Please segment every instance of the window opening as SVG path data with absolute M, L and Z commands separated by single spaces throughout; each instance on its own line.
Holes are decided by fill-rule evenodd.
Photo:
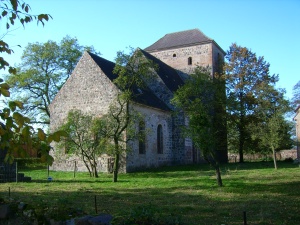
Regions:
M 188 60 L 188 65 L 192 65 L 192 57 L 189 57 Z
M 162 154 L 163 152 L 163 133 L 162 126 L 160 123 L 157 128 L 157 152 L 158 154 Z
M 173 54 L 173 57 L 176 57 L 176 54 Z
M 144 121 L 140 121 L 139 124 L 139 154 L 145 154 L 145 149 L 146 151 L 145 144 L 145 123 Z

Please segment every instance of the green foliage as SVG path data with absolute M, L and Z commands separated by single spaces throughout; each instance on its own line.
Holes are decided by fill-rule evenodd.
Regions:
M 1 121 L 0 124 L 0 150 L 6 152 L 5 161 L 12 163 L 14 161 L 14 157 L 16 153 L 21 156 L 26 157 L 28 149 L 38 149 L 41 154 L 41 159 L 48 162 L 48 164 L 52 164 L 53 158 L 49 155 L 50 143 L 54 140 L 59 140 L 59 136 L 63 134 L 59 131 L 48 136 L 41 129 L 37 134 L 30 124 L 30 120 L 27 116 L 20 113 L 20 110 L 24 110 L 24 104 L 20 99 L 6 102 L 5 98 L 10 97 L 11 93 L 9 84 L 0 79 L 0 97 L 3 98 L 3 103 L 1 107 L 0 114 Z M 0 43 L 0 53 L 12 54 L 13 50 L 9 46 L 3 39 L 10 29 L 16 22 L 20 22 L 24 27 L 26 22 L 27 23 L 34 21 L 41 22 L 44 26 L 44 22 L 49 20 L 50 15 L 46 14 L 33 15 L 29 13 L 31 7 L 23 1 L 19 0 L 2 0 L 0 3 L 0 21 L 6 20 L 6 33 L 1 36 Z M 13 77 L 17 72 L 16 68 L 10 66 L 8 62 L 2 57 L 0 57 L 0 69 L 8 69 L 8 71 Z
M 239 46 L 236 44 L 232 44 L 226 56 L 226 62 L 225 67 L 227 86 L 227 99 L 228 121 L 229 148 L 234 151 L 238 151 L 240 155 L 240 161 L 243 162 L 243 154 L 245 151 L 250 152 L 250 151 L 263 149 L 260 142 L 256 139 L 250 138 L 255 134 L 249 127 L 258 126 L 263 122 L 261 115 L 259 111 L 269 109 L 266 103 L 274 101 L 272 98 L 272 93 L 276 92 L 275 86 L 278 79 L 278 75 L 269 75 L 269 69 L 270 65 L 265 61 L 263 57 L 258 57 L 250 50 L 244 47 Z M 284 95 L 281 95 L 276 101 L 282 99 Z
M 0 40 L 0 52 L 3 53 L 12 54 L 13 50 L 9 47 L 8 43 L 7 43 L 2 40 L 4 36 L 8 33 L 13 26 L 17 24 L 17 22 L 21 23 L 24 28 L 25 24 L 33 21 L 37 21 L 37 23 L 42 23 L 44 26 L 44 22 L 49 20 L 49 18 L 53 18 L 48 14 L 42 14 L 34 15 L 30 14 L 30 10 L 31 10 L 30 6 L 28 4 L 21 0 L 2 0 L 0 3 L 0 21 L 2 21 L 6 19 L 6 30 L 7 30 L 5 34 L 2 34 L 2 36 Z M 9 73 L 15 73 L 16 69 L 15 68 L 10 66 L 8 62 L 2 57 L 0 57 L 0 69 L 4 69 L 8 67 L 9 71 Z
M 67 36 L 59 43 L 50 40 L 45 43 L 29 43 L 23 51 L 21 64 L 17 68 L 16 74 L 9 74 L 6 78 L 8 84 L 12 87 L 14 95 L 12 97 L 15 99 L 21 100 L 24 104 L 24 108 L 22 112 L 30 118 L 32 123 L 48 125 L 50 116 L 49 107 L 50 104 L 62 86 L 71 74 L 84 50 L 88 49 L 92 51 L 95 51 L 93 47 L 80 46 L 77 39 Z
M 183 110 L 188 120 L 188 126 L 183 128 L 186 136 L 191 138 L 194 144 L 200 151 L 204 158 L 212 164 L 216 168 L 218 185 L 222 186 L 222 182 L 220 177 L 218 164 L 219 160 L 217 155 L 218 147 L 218 133 L 219 127 L 215 125 L 217 124 L 217 107 L 223 104 L 222 103 L 219 93 L 220 90 L 218 80 L 223 77 L 211 76 L 209 70 L 201 67 L 195 69 L 194 75 L 192 73 L 184 85 L 177 90 L 172 101 L 178 108 L 179 110 Z
M 130 53 L 119 52 L 117 53 L 116 64 L 113 72 L 118 76 L 114 81 L 114 82 L 121 92 L 117 96 L 114 102 L 110 105 L 108 113 L 103 118 L 106 122 L 106 131 L 107 136 L 114 144 L 113 157 L 114 155 L 113 181 L 117 183 L 120 155 L 127 149 L 126 143 L 133 137 L 135 121 L 138 117 L 135 111 L 130 106 L 130 104 L 137 94 L 137 89 L 145 87 L 145 82 L 150 81 L 157 67 L 154 63 L 143 55 L 142 51 L 138 49 L 134 51 L 131 47 L 130 49 Z
M 57 145 L 63 150 L 64 149 L 66 153 L 74 154 L 80 157 L 84 162 L 89 172 L 91 177 L 98 177 L 97 166 L 97 159 L 100 154 L 108 151 L 110 144 L 108 141 L 107 136 L 105 132 L 107 132 L 104 128 L 104 121 L 100 118 L 95 118 L 91 115 L 84 115 L 80 110 L 75 110 L 68 113 L 67 121 L 59 130 L 67 134 L 65 139 Z
M 297 83 L 297 84 L 294 85 L 293 90 L 292 105 L 293 109 L 296 109 L 299 105 L 300 107 L 300 79 Z

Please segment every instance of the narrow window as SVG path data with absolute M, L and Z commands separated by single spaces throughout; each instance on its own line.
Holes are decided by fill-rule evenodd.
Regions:
M 192 65 L 192 57 L 189 57 L 188 60 L 188 65 Z
M 139 154 L 145 154 L 145 123 L 144 121 L 140 121 L 139 124 Z
M 159 154 L 163 154 L 163 134 L 162 125 L 159 124 L 157 128 L 157 153 Z
M 173 57 L 176 57 L 176 54 L 173 54 Z

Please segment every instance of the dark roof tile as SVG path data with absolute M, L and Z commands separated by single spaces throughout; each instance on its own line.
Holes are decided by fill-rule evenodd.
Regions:
M 133 100 L 138 103 L 146 105 L 150 107 L 152 107 L 160 109 L 166 111 L 170 111 L 170 108 L 162 101 L 157 97 L 154 94 L 150 89 L 146 88 L 134 88 L 133 93 L 134 91 L 134 96 Z M 103 58 L 92 53 L 88 52 L 89 54 L 96 63 L 110 80 L 113 81 L 117 78 L 117 75 L 113 73 L 113 70 L 116 64 L 112 62 Z
M 150 52 L 164 49 L 173 48 L 181 46 L 188 46 L 190 45 L 208 42 L 214 41 L 212 39 L 208 37 L 198 29 L 192 29 L 190 30 L 189 30 L 178 32 L 167 34 L 165 36 L 161 38 L 153 44 L 143 50 Z

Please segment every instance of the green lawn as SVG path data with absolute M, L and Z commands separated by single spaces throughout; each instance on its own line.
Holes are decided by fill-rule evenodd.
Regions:
M 56 172 L 50 171 L 50 175 L 53 179 L 52 183 L 47 181 L 47 170 L 26 170 L 25 174 L 32 177 L 33 181 L 29 183 L 10 183 L 0 184 L 0 197 L 7 199 L 10 190 L 10 197 L 15 200 L 25 202 L 36 207 L 44 208 L 49 207 L 60 207 L 65 208 L 69 207 L 82 209 L 86 213 L 95 214 L 95 197 L 96 195 L 98 212 L 110 213 L 115 217 L 128 214 L 132 210 L 138 207 L 152 208 L 163 217 L 168 216 L 179 217 L 186 225 L 213 224 L 243 224 L 243 212 L 246 211 L 248 224 L 278 224 L 296 225 L 300 224 L 300 169 L 298 165 L 286 162 L 279 162 L 277 171 L 273 169 L 272 161 L 255 163 L 229 164 L 222 166 L 222 176 L 224 187 L 218 187 L 216 184 L 214 170 L 207 165 L 199 165 L 166 167 L 150 171 L 125 174 L 120 174 L 118 183 L 112 183 L 112 174 L 100 174 L 99 179 L 89 178 L 88 173 L 76 173 L 75 179 L 72 172 Z

